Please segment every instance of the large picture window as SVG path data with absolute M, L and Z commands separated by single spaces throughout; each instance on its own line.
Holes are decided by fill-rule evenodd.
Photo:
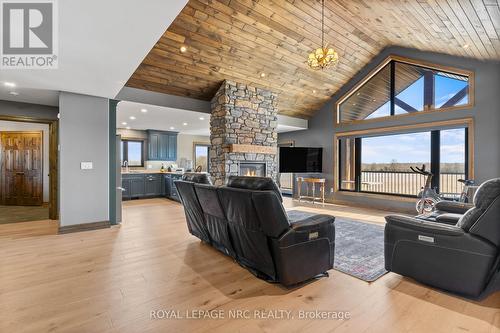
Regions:
M 374 73 L 368 76 L 366 80 L 351 90 L 345 97 L 341 98 L 337 106 L 337 123 L 346 123 L 371 119 L 418 113 L 423 112 L 455 109 L 471 107 L 473 73 L 456 69 L 442 68 L 432 65 L 424 65 L 395 57 L 391 57 Z
M 434 174 L 432 185 L 445 197 L 455 198 L 461 193 L 462 187 L 458 180 L 468 178 L 468 128 L 437 129 L 393 134 L 371 134 L 351 137 L 347 136 L 339 139 L 338 144 L 338 189 L 346 191 L 357 192 L 378 193 L 405 196 L 416 196 L 425 183 L 425 177 L 410 170 L 411 166 L 423 166 Z

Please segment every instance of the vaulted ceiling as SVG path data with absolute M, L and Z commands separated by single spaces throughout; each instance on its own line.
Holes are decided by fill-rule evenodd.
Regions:
M 347 81 L 385 47 L 395 45 L 481 59 L 500 59 L 500 6 L 498 0 L 357 0 L 325 0 L 325 40 L 339 52 L 340 62 L 337 68 L 318 71 L 310 70 L 305 61 L 309 52 L 321 44 L 321 0 L 190 0 L 165 33 L 156 44 L 129 80 L 127 86 L 170 94 L 210 100 L 224 79 L 228 79 L 272 90 L 279 94 L 279 113 L 293 116 L 309 117 L 317 110 Z M 188 46 L 185 53 L 179 52 L 182 45 Z

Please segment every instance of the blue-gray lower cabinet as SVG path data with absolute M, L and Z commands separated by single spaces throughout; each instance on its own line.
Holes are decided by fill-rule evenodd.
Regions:
M 125 189 L 124 195 L 126 193 L 128 199 L 140 198 L 144 197 L 145 193 L 145 186 L 144 175 L 123 175 L 122 178 L 122 183 L 124 179 L 126 184 L 127 185 L 122 184 L 122 187 L 126 188 Z
M 174 181 L 182 178 L 182 175 L 178 174 L 166 174 L 165 176 L 164 174 L 165 192 L 165 197 L 180 202 L 180 198 L 174 183 Z
M 122 175 L 122 188 L 124 189 L 122 192 L 122 200 L 127 200 L 131 199 L 130 188 L 130 184 L 131 182 L 127 175 Z
M 122 187 L 125 189 L 122 193 L 122 199 L 125 200 L 147 198 L 170 196 L 170 195 L 166 196 L 166 189 L 165 174 L 158 173 L 156 174 L 122 174 Z M 175 191 L 172 199 L 179 201 Z M 170 180 L 173 179 L 169 177 Z M 174 175 L 174 177 L 178 175 Z
M 144 176 L 145 186 L 145 196 L 161 196 L 161 191 L 162 175 L 160 174 L 148 174 Z

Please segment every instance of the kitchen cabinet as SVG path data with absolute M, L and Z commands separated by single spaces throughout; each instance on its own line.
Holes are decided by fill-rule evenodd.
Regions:
M 140 198 L 144 197 L 145 193 L 145 186 L 144 175 L 133 175 L 129 177 L 130 185 L 130 198 Z
M 122 195 L 122 200 L 126 200 L 131 199 L 130 190 L 130 180 L 126 175 L 122 175 L 122 183 L 121 187 L 123 188 Z
M 122 200 L 136 199 L 158 197 L 166 197 L 178 201 L 180 201 L 177 191 L 173 183 L 174 180 L 181 179 L 182 175 L 180 174 L 147 173 L 145 174 L 127 173 L 122 175 L 122 186 L 124 190 L 122 193 Z
M 182 178 L 182 174 L 166 174 L 164 178 L 165 188 L 165 197 L 180 202 L 180 198 L 174 183 L 175 180 L 178 180 Z
M 160 174 L 146 174 L 144 178 L 145 185 L 144 186 L 145 190 L 144 191 L 144 196 L 161 196 L 162 175 Z
M 159 156 L 160 136 L 158 133 L 153 133 L 149 132 L 148 135 L 148 160 L 159 160 Z
M 177 158 L 177 134 L 173 135 L 169 135 L 168 138 L 168 139 L 167 160 L 172 161 L 176 160 Z
M 177 133 L 175 132 L 160 131 L 148 130 L 148 160 L 167 161 L 175 161 L 177 158 Z

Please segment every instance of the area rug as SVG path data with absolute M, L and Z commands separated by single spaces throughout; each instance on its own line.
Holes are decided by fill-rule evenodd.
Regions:
M 335 248 L 334 269 L 368 282 L 373 282 L 388 272 L 384 268 L 384 227 L 382 226 L 358 221 L 341 217 L 335 217 Z M 291 221 L 298 221 L 314 214 L 309 212 L 294 210 L 287 211 Z

